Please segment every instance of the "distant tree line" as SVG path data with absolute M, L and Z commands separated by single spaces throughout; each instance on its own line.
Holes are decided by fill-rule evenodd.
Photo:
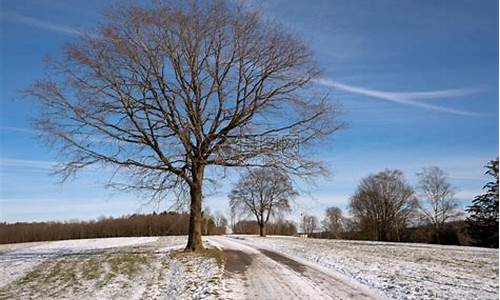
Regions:
M 269 221 L 266 225 L 266 233 L 270 235 L 294 235 L 297 233 L 297 229 L 294 223 L 286 220 L 280 220 L 273 222 Z M 260 234 L 260 229 L 261 227 L 257 221 L 249 220 L 242 220 L 233 224 L 232 229 L 233 234 Z
M 14 223 L 12 224 L 0 223 L 0 244 L 11 243 L 73 239 L 96 238 L 119 237 L 146 236 L 187 235 L 189 227 L 189 214 L 185 213 L 169 212 L 161 212 L 163 213 L 141 214 L 136 214 L 115 218 L 99 218 L 98 220 L 88 221 L 50 222 Z M 226 234 L 227 220 L 220 214 L 211 215 L 208 211 L 203 214 L 202 230 L 204 235 L 211 235 Z
M 455 196 L 455 189 L 448 181 L 446 174 L 438 167 L 425 168 L 422 172 L 417 173 L 418 183 L 415 189 L 407 183 L 402 172 L 398 170 L 386 170 L 366 177 L 362 179 L 355 193 L 351 196 L 348 208 L 351 216 L 347 218 L 339 207 L 331 207 L 326 210 L 326 215 L 319 229 L 317 218 L 307 215 L 303 217 L 301 227 L 302 231 L 312 237 L 388 241 L 413 242 L 464 245 L 471 245 L 498 248 L 498 232 L 499 228 L 498 217 L 499 210 L 498 185 L 499 181 L 498 172 L 498 159 L 488 162 L 486 174 L 495 178 L 483 187 L 485 193 L 474 198 L 471 205 L 464 211 L 459 208 L 459 204 Z

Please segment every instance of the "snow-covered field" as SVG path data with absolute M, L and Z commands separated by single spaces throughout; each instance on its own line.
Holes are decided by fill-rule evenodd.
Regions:
M 0 245 L 0 299 L 205 299 L 215 298 L 220 288 L 223 269 L 219 261 L 208 253 L 204 255 L 187 254 L 179 252 L 186 243 L 186 237 L 170 236 L 172 237 L 149 237 L 94 239 Z
M 481 248 L 394 243 L 309 239 L 288 237 L 224 236 L 204 238 L 206 246 L 223 249 L 225 253 L 213 248 L 201 254 L 189 254 L 179 251 L 186 244 L 186 237 L 180 236 L 73 240 L 0 245 L 0 299 L 260 299 L 270 295 L 288 295 L 286 299 L 308 299 L 312 297 L 324 299 L 352 298 L 361 299 L 498 299 L 498 250 Z
M 311 262 L 340 273 L 369 287 L 379 290 L 389 298 L 396 299 L 498 299 L 499 280 L 498 259 L 498 250 L 481 248 L 419 244 L 391 243 L 293 238 L 289 237 L 271 237 L 261 238 L 253 236 L 240 236 L 243 242 L 262 248 L 276 251 L 302 260 Z

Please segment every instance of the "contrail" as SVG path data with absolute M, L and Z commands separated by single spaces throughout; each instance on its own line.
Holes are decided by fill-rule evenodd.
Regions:
M 0 161 L 0 167 L 23 167 L 41 169 L 50 169 L 54 167 L 57 163 L 58 162 L 52 161 L 35 160 L 15 159 L 5 158 L 1 158 Z
M 438 111 L 448 113 L 459 115 L 476 116 L 483 116 L 484 114 L 454 109 L 436 105 L 415 101 L 418 99 L 432 99 L 464 96 L 477 93 L 481 90 L 475 89 L 454 89 L 433 91 L 421 92 L 391 92 L 376 90 L 345 84 L 328 79 L 315 79 L 315 82 L 318 84 L 335 88 L 335 89 L 372 97 L 387 101 Z
M 79 36 L 83 34 L 83 32 L 72 27 L 64 25 L 51 23 L 45 21 L 11 12 L 0 12 L 0 17 L 16 22 L 25 24 L 34 27 L 45 30 L 51 31 L 58 32 L 71 35 Z

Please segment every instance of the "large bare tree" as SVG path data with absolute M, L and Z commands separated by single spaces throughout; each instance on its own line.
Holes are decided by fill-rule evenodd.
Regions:
M 422 213 L 425 219 L 432 225 L 435 243 L 440 243 L 440 231 L 443 226 L 448 220 L 460 216 L 462 213 L 459 207 L 458 201 L 455 197 L 455 189 L 449 182 L 447 176 L 443 170 L 436 166 L 432 167 L 424 168 L 423 171 L 417 174 L 419 180 L 417 188 L 420 193 L 419 209 Z
M 271 216 L 276 215 L 281 212 L 290 210 L 290 201 L 299 194 L 295 190 L 289 177 L 285 174 L 276 169 L 269 169 L 259 168 L 246 173 L 242 177 L 230 193 L 229 197 L 230 201 L 230 209 L 236 211 L 241 211 L 254 216 L 259 226 L 259 232 L 260 236 L 266 236 L 266 226 Z
M 190 225 L 187 250 L 196 251 L 203 248 L 201 239 L 202 195 L 207 167 L 272 167 L 300 176 L 314 175 L 324 170 L 322 164 L 313 160 L 306 150 L 341 127 L 336 121 L 335 110 L 326 97 L 314 92 L 313 80 L 320 73 L 306 44 L 274 22 L 263 20 L 257 13 L 224 2 L 162 1 L 146 6 L 135 5 L 114 7 L 107 12 L 102 25 L 67 45 L 61 58 L 51 62 L 49 75 L 33 84 L 26 92 L 41 103 L 42 110 L 36 124 L 46 137 L 61 150 L 61 174 L 68 176 L 84 168 L 97 164 L 115 170 L 122 182 L 109 181 L 116 187 L 143 192 L 155 199 L 165 199 L 170 192 L 185 193 L 190 205 Z M 276 147 L 262 147 L 270 143 L 254 142 L 277 136 L 295 136 L 301 151 L 276 151 Z
M 395 240 L 399 241 L 403 230 L 405 229 L 410 219 L 414 214 L 417 207 L 417 201 L 412 188 L 406 181 L 402 172 L 398 170 L 385 170 L 385 171 L 370 175 L 362 179 L 355 193 L 350 199 L 350 209 L 352 214 L 359 224 L 361 228 L 378 240 L 382 241 Z

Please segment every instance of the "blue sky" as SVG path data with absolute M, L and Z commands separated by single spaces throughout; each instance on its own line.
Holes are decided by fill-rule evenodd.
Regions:
M 293 218 L 302 212 L 314 213 L 321 216 L 326 207 L 335 205 L 344 209 L 359 180 L 370 173 L 396 167 L 404 171 L 410 183 L 415 184 L 415 173 L 425 166 L 436 165 L 444 169 L 458 190 L 457 196 L 465 206 L 481 189 L 486 180 L 482 166 L 498 154 L 498 1 L 400 1 L 274 1 L 259 3 L 268 18 L 276 19 L 305 39 L 314 52 L 324 74 L 317 84 L 329 90 L 332 100 L 342 106 L 342 118 L 349 123 L 349 128 L 341 132 L 318 151 L 318 157 L 327 162 L 333 171 L 333 177 L 318 180 L 317 185 L 307 189 L 296 202 Z M 136 196 L 103 189 L 106 177 L 91 171 L 83 172 L 74 180 L 60 185 L 57 178 L 49 175 L 54 162 L 58 160 L 57 154 L 38 140 L 30 125 L 30 116 L 36 113 L 30 103 L 20 97 L 17 91 L 45 73 L 43 60 L 47 55 L 58 56 L 64 43 L 75 39 L 78 30 L 92 27 L 100 21 L 100 13 L 111 1 L 16 0 L 0 2 L 0 88 L 0 221 L 16 221 L 86 219 L 167 208 L 169 204 L 148 205 Z M 230 186 L 231 180 L 216 193 L 207 198 L 206 203 L 213 210 L 226 211 L 227 200 L 225 193 Z

